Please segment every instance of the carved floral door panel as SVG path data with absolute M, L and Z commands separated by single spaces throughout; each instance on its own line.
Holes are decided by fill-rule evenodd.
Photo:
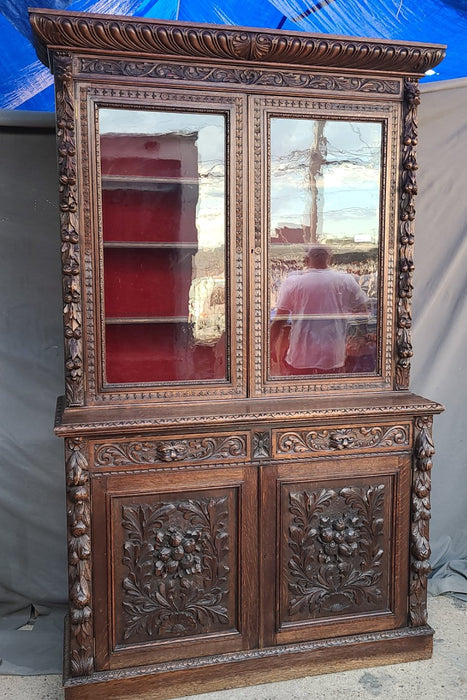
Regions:
M 252 567 L 246 565 L 245 558 L 255 540 L 256 514 L 256 490 L 253 470 L 234 467 L 228 470 L 195 471 L 190 475 L 159 474 L 132 478 L 126 475 L 95 481 L 93 491 L 96 514 L 108 511 L 110 524 L 107 530 L 95 514 L 94 573 L 101 584 L 96 590 L 106 592 L 97 603 L 97 664 L 102 669 L 179 658 L 238 650 L 251 645 L 256 625 L 254 612 L 256 588 Z
M 371 458 L 351 458 L 289 466 L 285 465 L 263 470 L 262 479 L 266 494 L 263 517 L 265 533 L 276 532 L 275 542 L 263 541 L 265 555 L 263 572 L 264 582 L 272 582 L 275 605 L 265 609 L 265 634 L 267 643 L 285 643 L 400 627 L 406 623 L 407 553 L 398 544 L 409 518 L 407 497 L 411 460 L 403 456 Z M 273 554 L 277 549 L 278 555 L 276 569 Z M 278 509 L 277 523 L 274 513 L 275 505 Z

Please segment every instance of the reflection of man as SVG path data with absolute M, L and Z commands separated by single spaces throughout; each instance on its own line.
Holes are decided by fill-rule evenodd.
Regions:
M 334 373 L 344 371 L 346 355 L 346 331 L 350 313 L 367 313 L 367 297 L 351 275 L 328 268 L 331 255 L 330 247 L 320 244 L 311 244 L 305 259 L 306 270 L 285 279 L 280 289 L 277 304 L 277 312 L 271 327 L 271 358 L 273 363 L 280 363 L 279 373 L 299 374 Z M 281 350 L 283 332 L 291 323 L 288 350 Z

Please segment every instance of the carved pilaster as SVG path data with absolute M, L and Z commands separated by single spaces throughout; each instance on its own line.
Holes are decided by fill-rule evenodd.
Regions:
M 431 552 L 429 544 L 429 522 L 431 515 L 431 506 L 430 501 L 432 456 L 435 452 L 431 435 L 432 417 L 420 417 L 415 420 L 416 433 L 414 449 L 414 465 L 411 501 L 411 555 L 410 580 L 409 620 L 412 626 L 421 626 L 427 623 L 427 609 L 426 605 L 427 589 L 427 577 L 431 570 L 429 559 Z
M 90 675 L 93 671 L 94 662 L 93 655 L 93 627 L 91 597 L 91 544 L 90 521 L 90 492 L 88 468 L 88 461 L 84 452 L 84 444 L 82 438 L 74 438 L 66 441 L 66 474 L 67 496 L 68 536 L 70 602 L 70 676 Z
M 411 331 L 412 317 L 411 304 L 413 285 L 412 281 L 414 268 L 413 256 L 415 207 L 414 200 L 417 193 L 416 174 L 417 167 L 416 158 L 416 147 L 418 142 L 417 115 L 417 108 L 420 101 L 420 94 L 418 86 L 418 80 L 408 78 L 405 82 L 405 92 L 403 134 L 401 187 L 399 238 L 398 284 L 397 324 L 396 337 L 396 366 L 395 389 L 404 389 L 409 387 L 410 360 L 412 356 Z
M 54 70 L 56 81 L 57 143 L 58 149 L 60 222 L 63 287 L 65 350 L 65 362 L 66 402 L 68 406 L 83 404 L 83 364 L 81 298 L 78 222 L 77 187 L 76 142 L 74 119 L 74 106 L 71 67 L 71 58 L 69 54 L 56 54 L 54 58 Z

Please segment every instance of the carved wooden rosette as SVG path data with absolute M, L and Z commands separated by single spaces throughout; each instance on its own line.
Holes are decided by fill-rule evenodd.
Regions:
M 422 417 L 415 420 L 416 433 L 414 449 L 414 465 L 411 502 L 411 556 L 410 579 L 409 618 L 411 626 L 421 626 L 427 624 L 427 577 L 431 570 L 429 558 L 431 553 L 429 542 L 429 521 L 431 517 L 431 505 L 430 501 L 432 456 L 435 452 L 431 434 L 432 422 L 432 417 Z
M 417 108 L 420 101 L 420 94 L 417 80 L 408 78 L 405 82 L 405 89 L 402 160 L 399 243 L 398 296 L 396 342 L 396 364 L 395 389 L 404 389 L 409 387 L 410 361 L 412 354 L 411 334 L 412 316 L 411 303 L 413 287 L 413 273 L 414 269 L 413 256 L 415 210 L 414 200 L 417 193 L 416 174 L 417 167 L 416 156 L 416 146 L 418 142 L 417 117 Z
M 66 440 L 66 468 L 69 570 L 71 639 L 70 644 L 70 676 L 90 675 L 94 670 L 93 645 L 93 623 L 91 589 L 91 542 L 90 519 L 90 489 L 87 457 L 84 452 L 84 442 L 80 437 Z
M 56 54 L 54 58 L 54 70 L 56 81 L 57 143 L 58 147 L 59 191 L 62 273 L 64 316 L 66 405 L 81 405 L 83 401 L 83 359 L 79 245 L 78 224 L 76 142 L 74 119 L 74 108 L 71 57 L 67 54 Z

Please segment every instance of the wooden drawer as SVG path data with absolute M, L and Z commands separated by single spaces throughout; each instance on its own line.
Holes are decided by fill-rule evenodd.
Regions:
M 251 443 L 249 431 L 232 434 L 227 432 L 204 434 L 181 435 L 135 436 L 122 438 L 94 440 L 91 443 L 91 460 L 93 468 L 101 472 L 114 469 L 123 470 L 130 470 L 139 469 L 152 465 L 174 465 L 187 466 L 191 464 L 205 465 L 211 463 L 215 464 L 224 463 L 237 463 L 247 461 L 251 458 Z
M 368 452 L 393 451 L 408 450 L 412 444 L 412 424 L 409 420 L 397 424 L 380 422 L 370 424 L 306 427 L 295 429 L 272 429 L 272 456 L 277 459 L 296 459 L 301 457 L 320 456 L 335 454 L 339 452 L 364 454 Z

